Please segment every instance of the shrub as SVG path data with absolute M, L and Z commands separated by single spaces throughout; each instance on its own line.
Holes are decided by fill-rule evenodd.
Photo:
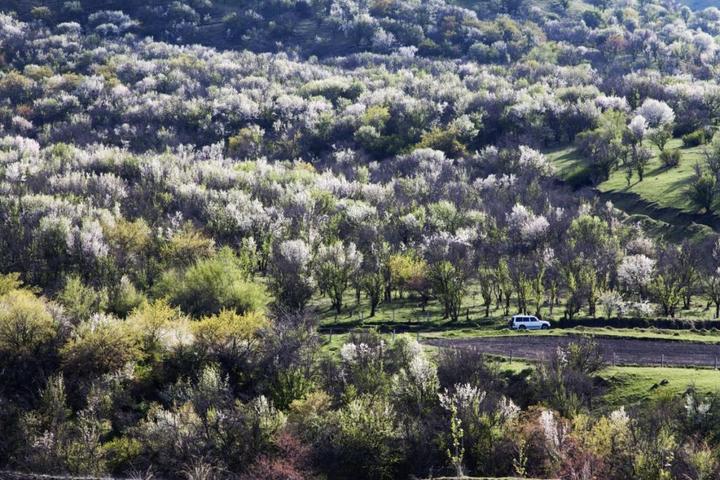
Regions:
M 58 325 L 50 313 L 44 301 L 26 290 L 14 290 L 0 296 L 0 409 L 5 408 L 2 402 L 4 394 L 34 396 L 40 386 L 44 383 L 47 376 L 56 366 L 56 339 L 58 335 Z
M 305 480 L 313 477 L 309 467 L 310 463 L 310 449 L 288 433 L 281 433 L 274 443 L 278 454 L 274 456 L 262 455 L 249 467 L 248 472 L 240 477 L 241 480 L 267 479 L 268 480 Z
M 219 314 L 205 318 L 193 324 L 193 331 L 195 338 L 196 344 L 204 353 L 220 356 L 218 357 L 234 360 L 241 358 L 255 348 L 259 339 L 259 331 L 268 324 L 264 316 L 256 312 L 251 312 L 241 315 L 229 310 L 223 310 Z
M 162 354 L 168 344 L 178 343 L 171 335 L 183 330 L 176 328 L 182 324 L 183 317 L 179 310 L 171 306 L 164 300 L 157 300 L 153 302 L 145 301 L 135 309 L 132 312 L 123 325 L 133 339 L 135 345 L 139 347 L 147 360 Z
M 312 296 L 315 288 L 315 283 L 311 273 L 311 254 L 309 246 L 303 240 L 287 240 L 274 247 L 269 269 L 270 277 L 270 287 L 279 306 L 295 311 L 302 311 Z
M 438 366 L 438 375 L 441 387 L 449 388 L 457 384 L 468 383 L 483 385 L 485 388 L 492 389 L 496 388 L 500 386 L 500 380 L 498 375 L 489 364 L 485 361 L 485 355 L 475 350 L 458 348 L 459 349 L 443 349 L 439 351 L 437 360 Z
M 118 284 L 110 292 L 108 304 L 108 311 L 123 317 L 127 316 L 131 311 L 138 307 L 146 300 L 144 294 L 136 289 L 136 288 L 127 276 L 123 276 Z
M 118 370 L 127 363 L 135 359 L 139 353 L 134 340 L 121 321 L 106 317 L 97 317 L 76 327 L 71 340 L 61 348 L 61 357 L 66 379 L 76 379 L 80 378 L 89 380 Z
M 51 19 L 53 15 L 51 10 L 47 7 L 43 6 L 37 6 L 32 8 L 31 13 L 31 17 L 42 20 L 47 20 Z
M 395 478 L 393 474 L 394 468 L 400 459 L 399 442 L 399 433 L 396 423 L 396 415 L 391 405 L 381 398 L 362 397 L 352 401 L 337 414 L 337 433 L 333 441 L 337 458 L 341 464 L 339 477 L 372 478 L 384 479 Z
M 674 149 L 672 150 L 663 150 L 660 154 L 660 159 L 664 167 L 669 168 L 677 167 L 679 165 L 681 158 L 681 154 L 679 149 Z
M 0 274 L 0 297 L 1 297 L 14 290 L 18 289 L 22 286 L 22 282 L 20 279 L 20 273 L 11 273 L 4 275 Z
M 74 275 L 67 278 L 63 290 L 58 294 L 57 301 L 64 306 L 65 312 L 74 324 L 78 324 L 89 319 L 92 314 L 104 308 L 107 299 L 105 292 L 100 292 L 84 284 L 78 275 Z
M 43 301 L 27 290 L 13 290 L 0 298 L 0 354 L 4 357 L 12 357 L 16 358 L 30 357 L 38 353 L 40 349 L 54 340 L 57 334 L 57 325 Z
M 682 136 L 682 140 L 684 147 L 688 148 L 706 144 L 709 138 L 706 133 L 705 129 L 699 129 L 697 130 Z
M 263 309 L 266 303 L 266 294 L 262 286 L 247 279 L 247 274 L 239 267 L 237 257 L 228 249 L 224 249 L 216 256 L 198 261 L 192 266 L 182 272 L 172 271 L 165 274 L 157 287 L 157 292 L 161 295 L 167 296 L 174 305 L 178 306 L 185 312 L 194 316 L 216 314 L 225 308 L 241 313 L 257 311 Z
M 215 252 L 215 241 L 211 238 L 206 237 L 204 234 L 195 228 L 190 223 L 186 223 L 183 227 L 174 234 L 161 248 L 160 254 L 165 264 L 171 267 L 183 268 L 191 266 L 195 261 L 211 257 Z

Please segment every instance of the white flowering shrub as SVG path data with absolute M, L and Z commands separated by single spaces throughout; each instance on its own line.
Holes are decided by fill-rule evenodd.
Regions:
M 643 117 L 647 122 L 649 127 L 654 128 L 671 124 L 675 121 L 675 114 L 671 107 L 667 103 L 653 99 L 646 99 L 643 103 L 637 110 L 637 114 Z
M 632 291 L 641 291 L 647 287 L 652 279 L 654 272 L 656 261 L 643 254 L 637 254 L 624 257 L 621 262 L 617 270 L 618 277 L 622 284 Z
M 602 309 L 605 318 L 612 318 L 613 316 L 622 317 L 626 310 L 627 305 L 620 292 L 608 290 L 601 293 L 598 302 Z

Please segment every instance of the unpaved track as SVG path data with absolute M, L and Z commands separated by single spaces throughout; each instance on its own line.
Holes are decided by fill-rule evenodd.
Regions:
M 607 363 L 620 365 L 673 366 L 691 366 L 720 367 L 720 345 L 675 341 L 665 341 L 600 337 L 595 337 Z M 579 338 L 571 336 L 555 336 L 523 334 L 495 337 L 482 337 L 466 339 L 425 339 L 424 343 L 440 347 L 471 348 L 483 353 L 528 360 L 542 360 L 549 357 L 559 346 L 564 346 Z

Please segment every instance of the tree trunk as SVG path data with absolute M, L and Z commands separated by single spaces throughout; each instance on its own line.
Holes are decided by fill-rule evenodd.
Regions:
M 692 300 L 692 295 L 691 293 L 687 293 L 687 294 L 683 296 L 683 309 L 688 310 L 691 308 Z

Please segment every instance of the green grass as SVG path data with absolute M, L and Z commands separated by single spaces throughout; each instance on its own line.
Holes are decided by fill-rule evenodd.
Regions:
M 418 300 L 406 294 L 401 298 L 395 298 L 389 303 L 384 302 L 379 305 L 375 317 L 369 317 L 370 307 L 367 299 L 363 294 L 358 305 L 353 290 L 349 289 L 345 294 L 342 312 L 338 314 L 332 309 L 328 297 L 314 296 L 309 305 L 309 309 L 318 317 L 323 330 L 333 329 L 340 331 L 356 328 L 381 328 L 390 329 L 394 326 L 423 331 L 434 331 L 468 329 L 498 330 L 506 326 L 509 316 L 517 312 L 514 298 L 510 307 L 510 315 L 505 315 L 502 308 L 497 308 L 493 304 L 489 312 L 489 316 L 485 318 L 485 311 L 479 291 L 479 285 L 474 281 L 470 281 L 468 288 L 468 292 L 464 298 L 459 321 L 454 324 L 443 318 L 443 308 L 437 300 L 431 300 L 423 311 Z M 678 317 L 686 319 L 710 319 L 714 311 L 705 309 L 705 298 L 695 297 L 692 309 L 678 311 Z M 543 320 L 561 320 L 564 308 L 556 306 L 551 316 L 547 305 L 542 310 Z M 577 315 L 581 318 L 588 313 L 584 309 Z
M 659 158 L 659 150 L 649 142 L 645 141 L 645 146 L 651 149 L 654 154 L 646 169 L 644 180 L 640 182 L 636 172 L 628 186 L 623 168 L 612 172 L 609 179 L 596 186 L 602 199 L 612 201 L 615 206 L 630 215 L 630 220 L 642 225 L 646 232 L 653 237 L 662 237 L 671 241 L 677 241 L 689 238 L 703 239 L 720 227 L 720 219 L 715 215 L 700 214 L 698 208 L 690 201 L 686 192 L 694 173 L 694 166 L 698 163 L 702 165 L 704 161 L 704 146 L 684 148 L 680 139 L 672 139 L 665 148 L 670 149 L 680 149 L 681 155 L 680 165 L 673 168 L 665 168 Z M 546 156 L 556 168 L 557 175 L 574 188 L 591 185 L 590 162 L 579 154 L 573 146 L 546 151 Z
M 675 209 L 689 213 L 697 213 L 697 209 L 688 199 L 685 191 L 694 173 L 694 165 L 698 163 L 702 164 L 704 157 L 704 146 L 683 148 L 681 139 L 673 139 L 667 144 L 666 149 L 680 149 L 682 157 L 679 166 L 672 168 L 665 168 L 659 158 L 659 150 L 649 142 L 645 141 L 645 146 L 651 149 L 654 154 L 646 169 L 644 179 L 641 183 L 635 173 L 628 187 L 624 169 L 618 169 L 611 174 L 609 179 L 597 186 L 598 190 L 602 192 L 618 192 L 635 194 L 641 197 L 645 201 L 662 207 Z M 580 156 L 573 146 L 547 152 L 547 157 L 555 166 L 560 177 L 568 181 L 587 171 L 588 161 Z
M 356 301 L 354 290 L 349 289 L 344 296 L 342 312 L 338 315 L 331 306 L 329 298 L 316 296 L 310 303 L 309 307 L 319 316 L 321 326 L 326 329 L 333 328 L 345 330 L 351 328 L 359 328 L 386 327 L 394 325 L 423 330 L 456 329 L 459 325 L 449 323 L 443 316 L 442 306 L 435 300 L 431 300 L 423 310 L 418 299 L 406 294 L 401 298 L 395 298 L 390 302 L 380 304 L 374 317 L 369 317 L 370 308 L 367 298 L 362 294 L 359 305 Z M 502 310 L 492 306 L 489 317 L 485 319 L 485 308 L 481 305 L 482 300 L 479 294 L 479 286 L 472 281 L 468 287 L 468 292 L 463 301 L 463 306 L 459 323 L 468 324 L 475 328 L 497 328 L 505 325 L 507 318 Z M 559 308 L 555 313 L 560 314 Z
M 608 406 L 630 405 L 647 401 L 660 394 L 681 395 L 691 387 L 703 394 L 713 393 L 720 390 L 720 371 L 708 369 L 638 367 L 609 367 L 600 374 L 609 384 L 609 388 L 603 399 Z
M 644 180 L 640 183 L 636 174 L 628 188 L 624 171 L 615 171 L 608 180 L 599 186 L 600 190 L 604 192 L 613 191 L 619 191 L 635 193 L 646 200 L 664 207 L 669 207 L 696 214 L 697 209 L 689 200 L 685 191 L 694 173 L 694 165 L 699 162 L 702 166 L 704 146 L 682 149 L 682 140 L 674 139 L 668 143 L 667 149 L 681 148 L 682 157 L 679 166 L 670 169 L 664 168 L 659 158 L 659 150 L 647 141 L 645 146 L 653 148 L 654 156 L 647 168 Z

